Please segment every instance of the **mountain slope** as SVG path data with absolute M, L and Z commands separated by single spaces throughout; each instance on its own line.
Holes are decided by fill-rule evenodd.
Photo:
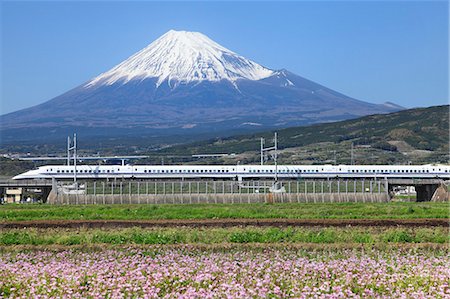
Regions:
M 153 136 L 194 135 L 216 132 L 217 136 L 223 136 L 232 131 L 249 131 L 347 119 L 374 113 L 385 113 L 402 109 L 394 104 L 378 105 L 356 100 L 294 74 L 284 70 L 270 70 L 219 45 L 201 33 L 181 31 L 170 31 L 145 48 L 103 74 L 45 103 L 0 117 L 1 125 L 2 143 L 12 143 L 21 140 L 34 140 L 60 138 L 75 130 L 84 132 L 86 136 L 149 135 Z
M 300 127 L 295 127 L 278 130 L 279 144 L 281 151 L 281 161 L 288 163 L 300 163 L 305 164 L 316 163 L 333 160 L 336 153 L 338 163 L 350 163 L 350 153 L 351 143 L 355 144 L 353 149 L 359 154 L 355 158 L 357 163 L 422 163 L 439 162 L 446 163 L 450 160 L 449 153 L 449 105 L 410 109 L 383 115 L 373 115 L 351 120 Z M 273 131 L 254 134 L 217 139 L 166 148 L 157 154 L 162 155 L 188 155 L 206 153 L 234 153 L 239 154 L 233 159 L 248 163 L 259 161 L 259 138 L 263 137 L 270 143 L 273 137 Z

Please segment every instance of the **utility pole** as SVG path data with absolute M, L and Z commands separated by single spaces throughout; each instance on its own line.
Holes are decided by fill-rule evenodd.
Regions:
M 275 181 L 279 180 L 278 179 L 278 170 L 277 161 L 278 153 L 278 149 L 277 132 L 275 132 L 274 135 L 274 146 L 270 147 L 264 148 L 264 138 L 261 138 L 261 165 L 265 164 L 264 163 L 264 152 L 274 150 L 275 152 L 272 156 L 274 160 L 275 164 Z
M 68 137 L 67 150 L 67 162 L 69 166 L 70 164 L 70 153 L 73 149 L 74 153 L 73 157 L 74 163 L 74 182 L 76 186 L 77 178 L 77 167 L 76 169 L 77 163 L 77 144 L 76 133 L 74 133 L 73 138 L 73 146 L 71 146 L 71 141 L 70 137 Z
M 351 146 L 351 165 L 354 165 L 354 145 L 352 141 Z
M 70 136 L 68 136 L 67 139 L 67 165 L 70 166 L 70 142 L 71 144 Z
M 76 133 L 74 133 L 74 182 L 77 189 L 76 183 L 77 183 L 76 179 L 77 181 L 77 140 Z
M 261 137 L 260 152 L 260 157 L 261 155 L 260 160 L 261 158 L 260 164 L 263 165 L 264 165 L 264 138 Z
M 277 150 L 277 132 L 275 132 L 274 137 L 274 147 L 275 151 L 274 155 L 275 169 L 275 182 L 279 181 L 278 180 L 278 175 L 277 158 L 278 153 Z

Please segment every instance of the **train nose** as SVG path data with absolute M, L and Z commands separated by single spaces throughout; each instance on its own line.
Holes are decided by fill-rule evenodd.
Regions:
M 28 171 L 26 172 L 13 177 L 12 179 L 15 180 L 27 179 L 31 179 L 35 178 L 35 175 L 34 171 Z
M 12 178 L 14 180 L 18 180 L 26 178 L 22 175 L 24 174 L 19 174 L 21 175 L 17 175 Z

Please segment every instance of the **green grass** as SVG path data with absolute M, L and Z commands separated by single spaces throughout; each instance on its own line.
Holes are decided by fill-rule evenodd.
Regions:
M 321 203 L 299 204 L 295 203 L 273 204 L 203 204 L 181 205 L 80 205 L 57 206 L 33 204 L 27 205 L 12 204 L 0 206 L 0 222 L 34 220 L 135 220 L 168 219 L 214 219 L 239 218 L 254 219 L 275 218 L 298 219 L 404 219 L 427 218 L 449 218 L 449 204 L 429 202 L 424 203 L 406 202 L 392 202 L 388 203 Z
M 156 228 L 148 229 L 134 227 L 136 228 L 110 229 L 106 230 L 96 229 L 18 229 L 4 230 L 0 236 L 0 245 L 4 246 L 17 245 L 82 245 L 105 244 L 121 245 L 130 244 L 208 244 L 247 243 L 298 243 L 331 244 L 340 243 L 377 244 L 400 243 L 430 243 L 443 244 L 450 241 L 448 228 L 421 228 L 417 229 L 407 228 L 378 228 L 374 227 L 366 228 L 295 228 L 291 227 L 285 228 L 265 228 L 251 227 L 241 228 L 237 227 L 231 228 L 207 228 L 193 230 L 189 228 Z

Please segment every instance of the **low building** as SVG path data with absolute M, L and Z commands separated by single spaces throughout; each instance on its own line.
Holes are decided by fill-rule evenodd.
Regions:
M 23 188 L 6 188 L 5 193 L 5 199 L 6 203 L 13 203 L 20 202 L 23 194 Z

